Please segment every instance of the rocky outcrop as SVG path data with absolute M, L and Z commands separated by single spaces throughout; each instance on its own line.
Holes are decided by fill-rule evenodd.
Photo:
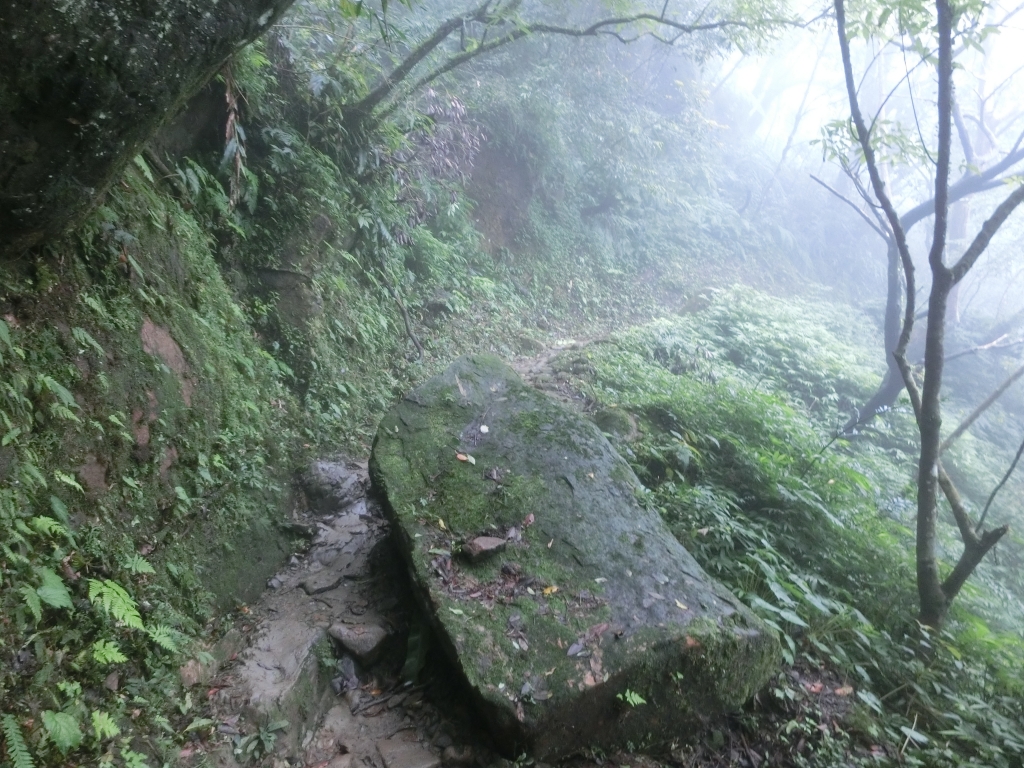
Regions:
M 548 760 L 585 748 L 662 742 L 692 734 L 706 716 L 739 706 L 765 682 L 778 664 L 778 639 L 725 589 L 710 579 L 671 534 L 655 510 L 643 506 L 641 484 L 594 424 L 523 384 L 512 370 L 491 356 L 469 356 L 406 396 L 381 422 L 373 448 L 370 474 L 384 497 L 416 589 L 440 641 L 465 678 L 498 743 L 512 756 L 526 751 Z
M 293 0 L 223 0 L 212 3 L 183 0 L 44 0 L 0 3 L 0 258 L 59 235 L 81 218 L 163 122 L 216 73 L 231 54 L 266 30 Z

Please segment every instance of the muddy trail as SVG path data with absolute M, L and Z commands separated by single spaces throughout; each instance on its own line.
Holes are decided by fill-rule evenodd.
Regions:
M 494 748 L 450 660 L 431 644 L 426 624 L 414 601 L 405 567 L 392 543 L 386 514 L 370 483 L 365 461 L 333 456 L 314 463 L 302 480 L 305 504 L 289 524 L 309 545 L 291 556 L 256 603 L 240 608 L 233 626 L 208 653 L 181 667 L 182 681 L 205 699 L 203 714 L 190 733 L 192 741 L 180 753 L 181 765 L 211 764 L 221 768 L 257 765 L 278 768 L 437 768 L 441 766 L 514 766 L 533 764 L 529 756 L 501 755 Z M 569 768 L 589 766 L 732 765 L 760 768 L 795 746 L 777 743 L 772 733 L 796 711 L 804 711 L 827 723 L 839 715 L 828 693 L 843 684 L 824 670 L 790 670 L 788 677 L 806 695 L 787 708 L 763 707 L 761 695 L 741 714 L 708 723 L 706 733 L 684 745 L 663 745 L 648 755 L 636 751 L 578 756 L 562 763 Z M 584 413 L 593 407 L 572 380 L 586 371 L 585 342 L 570 342 L 513 364 L 528 383 Z

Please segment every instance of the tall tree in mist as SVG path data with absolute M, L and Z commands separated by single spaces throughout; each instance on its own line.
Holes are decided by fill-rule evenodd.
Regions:
M 882 211 L 877 220 L 897 256 L 905 287 L 901 328 L 893 352 L 893 361 L 910 395 L 919 428 L 920 446 L 917 491 L 916 563 L 921 622 L 929 626 L 941 626 L 955 597 L 984 557 L 1009 530 L 1006 525 L 988 531 L 973 520 L 941 462 L 942 381 L 945 358 L 945 332 L 951 293 L 982 255 L 993 236 L 1024 199 L 1024 186 L 1019 179 L 1008 182 L 1009 193 L 979 230 L 962 254 L 947 255 L 950 206 L 958 197 L 958 184 L 950 185 L 955 104 L 953 59 L 955 46 L 978 44 L 984 26 L 979 22 L 986 7 L 982 3 L 954 6 L 947 0 L 934 0 L 934 4 L 885 0 L 859 8 L 857 18 L 848 17 L 845 0 L 833 0 L 850 110 L 849 130 L 868 174 L 873 204 Z M 897 133 L 882 121 L 867 121 L 862 111 L 850 43 L 856 38 L 898 41 L 903 51 L 913 51 L 919 66 L 932 69 L 938 87 L 932 117 L 937 128 L 937 144 L 921 147 L 933 171 L 934 194 L 921 218 L 934 212 L 932 237 L 927 259 L 932 283 L 928 298 L 923 371 L 908 362 L 907 351 L 917 315 L 915 267 L 907 240 L 908 221 L 896 212 L 893 190 L 887 185 L 880 157 L 895 146 L 915 141 Z M 937 523 L 940 488 L 949 503 L 965 548 L 951 572 L 942 575 L 937 557 Z M 914 112 L 917 117 L 926 106 L 919 98 Z M 924 136 L 919 117 L 917 139 Z

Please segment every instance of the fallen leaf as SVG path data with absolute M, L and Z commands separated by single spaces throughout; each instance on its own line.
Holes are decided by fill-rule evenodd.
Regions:
M 567 651 L 567 656 L 575 656 L 579 654 L 585 647 L 583 643 L 578 641 L 570 645 Z
M 555 672 L 556 668 L 557 667 L 552 667 L 552 668 L 543 674 L 546 676 L 550 676 Z
M 553 539 L 552 539 L 548 542 L 547 547 L 547 548 L 551 548 L 553 544 Z
M 593 472 L 591 472 L 587 474 L 587 477 L 591 479 L 594 479 L 595 476 Z
M 584 684 L 588 687 L 593 687 L 597 685 L 597 680 L 591 672 L 587 672 L 584 677 Z
M 600 584 L 607 582 L 609 580 L 605 577 L 599 577 L 594 579 L 595 583 Z
M 457 615 L 464 615 L 464 613 L 461 609 L 453 608 L 449 607 L 449 611 L 454 614 Z
M 486 425 L 481 425 L 479 429 L 479 431 L 483 434 L 487 434 L 489 431 L 489 427 Z
M 438 521 L 438 525 L 441 530 L 447 530 L 445 522 L 440 518 L 438 518 L 437 523 Z
M 848 696 L 852 694 L 854 690 L 852 686 L 844 686 L 835 690 L 835 694 L 841 696 Z
M 465 462 L 468 461 L 469 457 L 465 454 L 461 453 L 457 453 L 456 456 L 457 460 Z
M 543 589 L 543 595 L 548 596 L 557 592 L 559 588 L 556 586 L 549 586 Z
M 805 686 L 809 692 L 816 694 L 820 693 L 823 689 L 824 685 L 820 682 L 811 683 L 805 684 Z
M 705 527 L 697 530 L 698 534 L 705 535 L 710 531 L 710 527 Z
M 466 454 L 465 457 L 465 461 L 466 461 L 472 465 L 473 465 L 477 464 L 475 459 L 472 455 Z
M 682 610 L 688 610 L 687 606 L 681 602 L 677 599 L 675 601 L 676 606 Z

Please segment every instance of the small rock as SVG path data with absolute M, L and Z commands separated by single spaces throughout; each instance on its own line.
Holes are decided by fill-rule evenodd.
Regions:
M 365 495 L 364 476 L 360 471 L 350 468 L 343 463 L 320 460 L 313 463 L 304 478 L 304 486 L 313 510 L 321 514 L 339 510 Z
M 478 562 L 496 553 L 503 551 L 506 545 L 506 539 L 488 536 L 479 536 L 467 542 L 462 549 L 463 553 L 469 558 L 471 562 Z
M 439 731 L 437 735 L 434 737 L 433 742 L 434 746 L 440 749 L 445 749 L 453 745 L 452 737 L 443 731 Z
M 333 589 L 341 584 L 345 577 L 344 569 L 326 569 L 313 574 L 301 582 L 301 586 L 307 595 L 313 596 Z
M 276 576 L 275 576 L 267 581 L 267 588 L 275 590 L 281 588 L 283 584 L 282 580 Z
M 476 756 L 471 746 L 465 746 L 460 748 L 453 746 L 449 746 L 443 750 L 442 759 L 445 764 L 468 765 L 474 763 Z
M 289 560 L 289 566 L 293 568 L 300 566 L 300 560 L 296 555 L 292 555 Z
M 401 741 L 393 738 L 377 742 L 377 748 L 386 768 L 437 768 L 441 762 L 440 758 L 416 742 Z
M 111 673 L 104 679 L 103 687 L 113 692 L 117 691 L 119 687 L 119 676 L 116 671 Z
M 355 689 L 351 689 L 345 692 L 345 696 L 346 702 L 348 702 L 350 706 L 350 711 L 353 712 L 358 708 L 363 699 L 363 693 L 357 688 Z
M 388 710 L 393 709 L 402 704 L 407 698 L 407 694 L 401 693 L 393 696 L 388 699 L 387 704 Z
M 330 565 L 338 558 L 339 550 L 335 549 L 323 549 L 316 552 L 315 559 L 322 564 L 326 566 Z
M 383 627 L 374 624 L 356 625 L 349 625 L 337 623 L 330 627 L 329 634 L 338 641 L 343 648 L 350 653 L 361 663 L 365 665 L 371 665 L 379 656 L 382 648 L 389 635 Z

